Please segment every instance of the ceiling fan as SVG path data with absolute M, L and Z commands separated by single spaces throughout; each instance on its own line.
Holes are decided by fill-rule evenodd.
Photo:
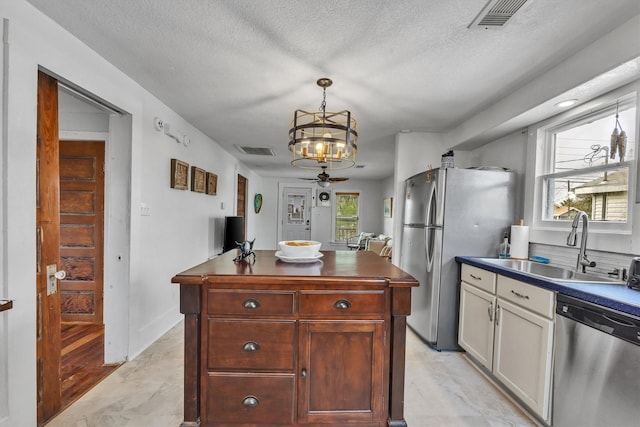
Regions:
M 330 177 L 326 172 L 326 168 L 323 168 L 323 171 L 317 175 L 317 178 L 299 178 L 301 179 L 310 180 L 318 183 L 320 187 L 324 188 L 328 187 L 331 183 L 336 182 L 340 182 L 348 180 L 349 178 L 342 177 L 334 178 Z

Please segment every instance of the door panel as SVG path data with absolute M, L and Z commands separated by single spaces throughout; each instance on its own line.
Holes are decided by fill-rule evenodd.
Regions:
M 53 271 L 59 270 L 59 178 L 58 109 L 58 92 L 57 81 L 39 71 L 38 78 L 37 126 L 36 199 L 36 235 L 38 252 L 36 266 L 37 324 L 36 350 L 37 362 L 37 407 L 38 423 L 41 424 L 57 412 L 61 406 L 60 373 L 61 368 L 60 357 L 61 352 L 60 327 L 60 293 L 47 287 L 47 266 L 55 266 Z M 57 280 L 53 278 L 53 283 L 57 285 Z
M 382 362 L 384 358 L 383 339 L 383 325 L 382 321 L 310 322 L 302 321 L 300 325 L 300 347 L 299 356 L 300 380 L 298 406 L 298 417 L 302 423 L 332 423 L 339 425 L 380 422 L 384 419 L 383 406 Z
M 104 213 L 104 141 L 60 141 L 60 253 L 61 265 L 67 274 L 61 285 L 61 299 L 62 321 L 70 322 L 75 321 L 102 324 L 103 304 L 103 235 Z
M 311 240 L 311 226 L 310 222 L 311 214 L 310 210 L 311 194 L 311 189 L 307 188 L 293 188 L 289 187 L 284 189 L 283 206 L 282 210 L 283 214 L 282 222 L 283 226 L 283 240 Z
M 246 178 L 238 173 L 237 180 L 237 202 L 236 215 L 244 218 L 243 224 L 242 235 L 242 241 L 246 240 L 246 210 L 247 188 L 247 178 Z

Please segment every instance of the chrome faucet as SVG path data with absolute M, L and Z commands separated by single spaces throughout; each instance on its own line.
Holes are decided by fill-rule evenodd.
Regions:
M 577 228 L 581 218 L 583 225 L 581 235 L 581 242 L 576 265 L 576 271 L 582 270 L 584 274 L 586 271 L 586 267 L 595 267 L 596 265 L 595 261 L 591 261 L 587 258 L 586 249 L 588 234 L 588 217 L 586 213 L 578 210 L 572 224 L 572 228 L 567 238 L 567 246 L 576 246 L 577 240 Z

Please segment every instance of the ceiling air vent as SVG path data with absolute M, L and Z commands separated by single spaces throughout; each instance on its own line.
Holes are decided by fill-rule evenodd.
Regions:
M 468 28 L 479 27 L 487 29 L 490 28 L 502 28 L 509 20 L 528 0 L 490 0 L 468 27 Z
M 264 146 L 240 146 L 236 145 L 235 147 L 241 152 L 248 155 L 269 156 L 275 156 L 276 154 L 272 147 Z

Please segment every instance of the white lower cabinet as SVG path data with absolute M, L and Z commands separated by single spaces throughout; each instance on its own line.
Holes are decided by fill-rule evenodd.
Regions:
M 553 322 L 548 319 L 503 300 L 498 299 L 496 318 L 495 345 L 494 351 L 493 370 L 494 375 L 534 412 L 544 420 L 549 420 L 550 413 L 549 408 L 550 402 Z
M 486 271 L 481 276 L 475 267 L 463 264 L 460 300 L 459 345 L 477 362 L 493 374 L 494 378 L 514 395 L 536 415 L 546 422 L 550 422 L 553 334 L 553 321 L 555 298 L 553 292 Z M 483 282 L 481 288 L 474 285 L 477 277 L 482 277 Z M 487 286 L 493 280 L 494 286 Z
M 496 296 L 463 282 L 461 286 L 460 304 L 459 335 L 459 345 L 463 348 L 488 370 L 492 370 L 492 366 L 494 343 L 494 321 L 496 301 Z

